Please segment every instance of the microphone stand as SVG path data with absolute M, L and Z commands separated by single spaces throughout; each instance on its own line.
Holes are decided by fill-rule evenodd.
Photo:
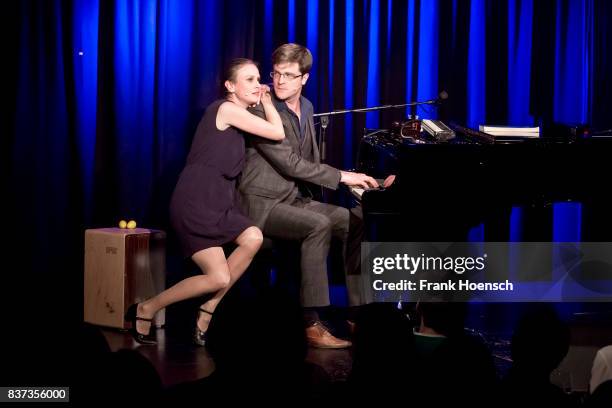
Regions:
M 321 132 L 319 132 L 319 136 L 320 140 L 319 139 L 320 158 L 321 162 L 325 162 L 326 152 L 326 148 L 325 143 L 326 139 L 325 134 L 326 136 L 326 129 L 329 123 L 329 116 L 327 115 L 322 115 L 321 118 L 320 122 L 321 126 Z
M 393 109 L 416 106 L 423 105 L 438 105 L 444 98 L 440 98 L 419 102 L 413 102 L 401 104 L 391 104 L 378 106 L 374 107 L 351 109 L 337 110 L 329 112 L 314 114 L 313 117 L 320 117 L 321 131 L 319 134 L 319 145 L 321 162 L 325 161 L 326 147 L 326 140 L 325 136 L 327 127 L 329 124 L 329 117 L 342 114 L 353 113 L 358 113 L 384 110 L 389 109 Z

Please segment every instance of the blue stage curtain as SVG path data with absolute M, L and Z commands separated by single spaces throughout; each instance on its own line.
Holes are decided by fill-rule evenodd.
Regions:
M 79 233 L 84 226 L 114 225 L 119 218 L 133 218 L 145 226 L 167 228 L 167 204 L 204 107 L 219 96 L 221 69 L 232 57 L 251 57 L 259 62 L 263 82 L 268 82 L 271 51 L 286 40 L 309 45 L 316 59 L 305 92 L 318 111 L 432 99 L 444 88 L 451 97 L 440 110 L 418 109 L 418 116 L 448 118 L 472 126 L 483 124 L 535 125 L 555 121 L 569 124 L 582 123 L 609 127 L 611 52 L 610 32 L 612 9 L 608 2 L 592 0 L 330 0 L 260 0 L 251 2 L 211 0 L 70 0 L 26 1 L 10 6 L 7 55 L 13 57 L 6 63 L 5 96 L 13 106 L 2 115 L 7 159 L 3 164 L 12 182 L 12 194 L 27 204 L 15 206 L 15 210 L 31 215 L 24 221 L 35 228 L 48 256 L 62 251 L 53 236 Z M 411 112 L 404 110 L 334 118 L 328 131 L 328 163 L 339 167 L 350 168 L 364 127 L 385 127 Z

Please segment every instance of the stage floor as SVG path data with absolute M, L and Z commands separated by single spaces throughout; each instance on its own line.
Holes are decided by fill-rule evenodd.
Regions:
M 113 329 L 101 329 L 112 351 L 123 349 L 134 349 L 147 358 L 155 367 L 165 387 L 196 380 L 206 377 L 214 371 L 215 365 L 206 348 L 194 346 L 189 339 L 163 329 L 157 329 L 158 344 L 154 346 L 142 346 L 133 341 L 129 333 Z M 571 326 L 571 345 L 567 356 L 551 376 L 551 381 L 568 392 L 587 392 L 592 362 L 596 352 L 599 348 L 612 343 L 612 327 L 584 322 L 574 322 Z M 317 365 L 324 370 L 332 381 L 345 381 L 350 372 L 352 364 L 351 349 L 332 350 L 308 348 L 307 361 Z M 482 330 L 482 328 L 467 328 L 468 331 L 482 339 L 491 351 L 499 376 L 503 377 L 512 364 L 511 353 L 511 334 Z
M 112 351 L 116 351 L 120 349 L 134 349 L 150 360 L 157 370 L 165 387 L 206 377 L 214 371 L 215 367 L 214 362 L 204 347 L 199 347 L 175 336 L 167 336 L 165 329 L 158 329 L 156 333 L 158 344 L 153 346 L 146 346 L 140 345 L 134 341 L 129 333 L 112 329 L 101 329 Z M 351 369 L 352 361 L 350 349 L 335 350 L 308 348 L 307 361 L 323 368 L 333 381 L 345 381 Z

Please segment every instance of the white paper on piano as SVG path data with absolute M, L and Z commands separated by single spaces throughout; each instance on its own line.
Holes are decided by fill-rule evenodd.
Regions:
M 512 137 L 517 137 L 536 138 L 540 136 L 540 127 L 516 127 L 498 126 L 480 125 L 479 128 L 480 131 L 488 134 L 493 136 Z

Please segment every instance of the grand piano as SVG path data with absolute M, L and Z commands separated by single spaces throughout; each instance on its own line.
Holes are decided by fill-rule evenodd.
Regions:
M 581 203 L 582 241 L 612 241 L 609 193 L 611 173 L 609 161 L 612 151 L 612 137 L 593 136 L 583 129 L 557 126 L 543 129 L 540 138 L 499 138 L 457 125 L 450 125 L 456 136 L 446 141 L 429 136 L 424 132 L 416 138 L 404 137 L 391 129 L 366 129 L 360 143 L 356 169 L 380 180 L 390 174 L 397 174 L 396 182 L 388 188 L 352 190 L 353 196 L 361 203 L 366 229 L 366 239 L 370 241 L 467 241 L 469 229 L 484 224 L 485 241 L 509 241 L 510 215 L 513 208 L 520 208 L 523 213 L 520 239 L 524 241 L 552 241 L 552 208 L 554 203 L 565 202 Z

